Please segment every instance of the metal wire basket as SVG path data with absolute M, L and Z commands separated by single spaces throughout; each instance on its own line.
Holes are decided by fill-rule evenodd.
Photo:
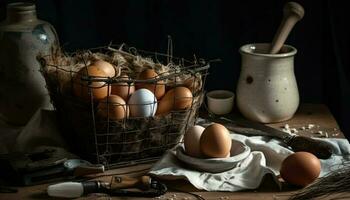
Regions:
M 209 67 L 209 63 L 199 60 L 190 61 L 167 54 L 137 50 L 133 48 L 123 46 L 110 46 L 92 49 L 67 55 L 58 50 L 47 56 L 41 56 L 39 60 L 42 66 L 42 73 L 45 78 L 52 102 L 57 112 L 62 131 L 73 152 L 85 159 L 95 163 L 103 164 L 108 168 L 145 162 L 159 158 L 164 152 L 181 142 L 183 135 L 188 128 L 196 122 L 197 112 L 203 101 L 204 86 Z M 92 98 L 93 90 L 97 88 L 92 86 L 95 82 L 102 83 L 99 87 L 107 87 L 107 98 L 110 94 L 111 88 L 118 84 L 124 84 L 130 86 L 134 84 L 154 84 L 155 88 L 160 83 L 165 85 L 166 91 L 179 87 L 187 87 L 192 93 L 191 105 L 185 109 L 172 110 L 164 115 L 156 115 L 147 117 L 127 116 L 121 119 L 114 119 L 109 112 L 109 108 L 115 105 L 107 100 L 106 105 L 108 111 L 106 115 L 102 117 L 98 113 L 98 104 L 102 101 Z M 116 66 L 117 71 L 126 72 L 129 76 L 128 80 L 119 76 L 111 77 L 100 77 L 88 75 L 79 77 L 79 81 L 85 81 L 88 89 L 89 101 L 77 97 L 74 92 L 74 85 L 79 69 L 88 66 L 96 55 Z M 155 78 L 144 80 L 137 79 L 137 75 L 140 70 L 120 67 L 121 63 L 113 60 L 119 53 L 132 63 L 129 57 L 145 59 L 144 63 L 152 62 L 160 68 L 168 67 Z M 163 99 L 155 99 L 153 103 L 160 103 Z M 118 105 L 125 109 L 132 105 Z M 147 69 L 153 66 L 146 66 Z M 167 63 L 165 65 L 159 63 Z

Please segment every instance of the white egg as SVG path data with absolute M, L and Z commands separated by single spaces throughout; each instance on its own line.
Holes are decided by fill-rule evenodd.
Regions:
M 198 158 L 202 157 L 201 151 L 200 148 L 200 138 L 202 134 L 205 129 L 204 127 L 198 125 L 194 125 L 196 126 L 193 126 L 187 130 L 184 136 L 184 141 L 185 151 L 187 155 L 194 157 L 198 157 Z
M 150 90 L 146 89 L 139 89 L 132 94 L 128 101 L 128 103 L 130 111 L 130 116 L 133 117 L 149 117 L 154 116 L 157 109 L 157 100 L 153 93 Z

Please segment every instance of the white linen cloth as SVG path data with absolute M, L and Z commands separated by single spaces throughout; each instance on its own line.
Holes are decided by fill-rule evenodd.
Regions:
M 249 137 L 237 134 L 231 132 L 231 138 L 243 142 L 251 148 L 251 154 L 236 167 L 226 172 L 218 173 L 199 172 L 195 170 L 187 168 L 183 163 L 177 159 L 174 149 L 168 151 L 161 160 L 156 163 L 152 168 L 149 173 L 157 177 L 168 179 L 186 179 L 196 188 L 208 191 L 237 191 L 245 189 L 254 189 L 258 188 L 264 176 L 268 174 L 272 174 L 277 184 L 276 176 L 279 175 L 279 171 L 282 161 L 293 152 L 278 140 L 263 136 L 255 136 Z M 321 160 L 321 177 L 337 167 L 340 167 L 345 160 L 350 160 L 350 143 L 345 139 L 326 138 L 328 139 L 322 139 L 331 144 L 334 153 L 329 159 Z

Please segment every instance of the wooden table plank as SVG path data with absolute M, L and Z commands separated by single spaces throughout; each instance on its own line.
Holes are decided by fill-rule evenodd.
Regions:
M 329 110 L 325 105 L 321 104 L 302 104 L 292 119 L 283 122 L 271 124 L 266 124 L 272 127 L 280 129 L 288 124 L 290 128 L 295 128 L 298 130 L 298 134 L 308 136 L 321 137 L 325 137 L 327 132 L 328 137 L 345 138 L 343 134 L 340 130 L 338 125 L 335 119 Z M 314 127 L 310 129 L 306 129 L 310 125 L 314 125 Z M 322 130 L 322 135 L 317 133 Z M 301 130 L 302 127 L 305 127 L 305 130 Z
M 287 199 L 293 191 L 297 190 L 288 186 L 284 187 L 282 192 L 279 191 L 275 184 L 270 180 L 264 180 L 259 188 L 255 190 L 236 192 L 208 192 L 198 190 L 185 181 L 177 180 L 179 181 L 165 181 L 170 190 L 167 194 L 155 199 L 165 199 L 182 200 L 198 199 L 195 195 L 200 195 L 206 199 L 215 199 L 248 200 L 252 199 L 275 200 L 283 200 Z M 336 121 L 326 106 L 317 104 L 302 104 L 293 119 L 283 122 L 268 125 L 279 129 L 287 123 L 291 128 L 295 128 L 298 130 L 298 134 L 303 135 L 320 137 L 321 135 L 316 133 L 319 131 L 326 132 L 329 137 L 345 138 L 340 130 Z M 12 194 L 0 194 L 0 199 L 47 199 L 49 198 L 46 193 L 47 184 L 18 188 L 18 193 Z M 152 165 L 152 164 L 144 164 L 128 167 L 110 170 L 102 174 L 98 174 L 96 179 L 100 180 L 109 181 L 112 175 L 117 175 L 140 176 L 146 173 Z M 100 196 L 92 195 L 81 199 L 110 199 L 105 196 Z M 301 128 L 309 125 L 310 124 L 314 124 L 315 128 L 302 130 Z M 144 198 L 136 198 L 114 197 L 111 199 L 146 199 Z M 333 195 L 327 198 L 335 197 Z

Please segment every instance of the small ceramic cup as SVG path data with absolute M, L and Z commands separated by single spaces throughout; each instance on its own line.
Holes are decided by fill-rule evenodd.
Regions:
M 231 112 L 233 107 L 234 97 L 235 96 L 233 92 L 226 90 L 215 90 L 208 92 L 206 95 L 207 99 L 207 103 L 209 111 L 217 115 L 222 115 L 227 114 Z

